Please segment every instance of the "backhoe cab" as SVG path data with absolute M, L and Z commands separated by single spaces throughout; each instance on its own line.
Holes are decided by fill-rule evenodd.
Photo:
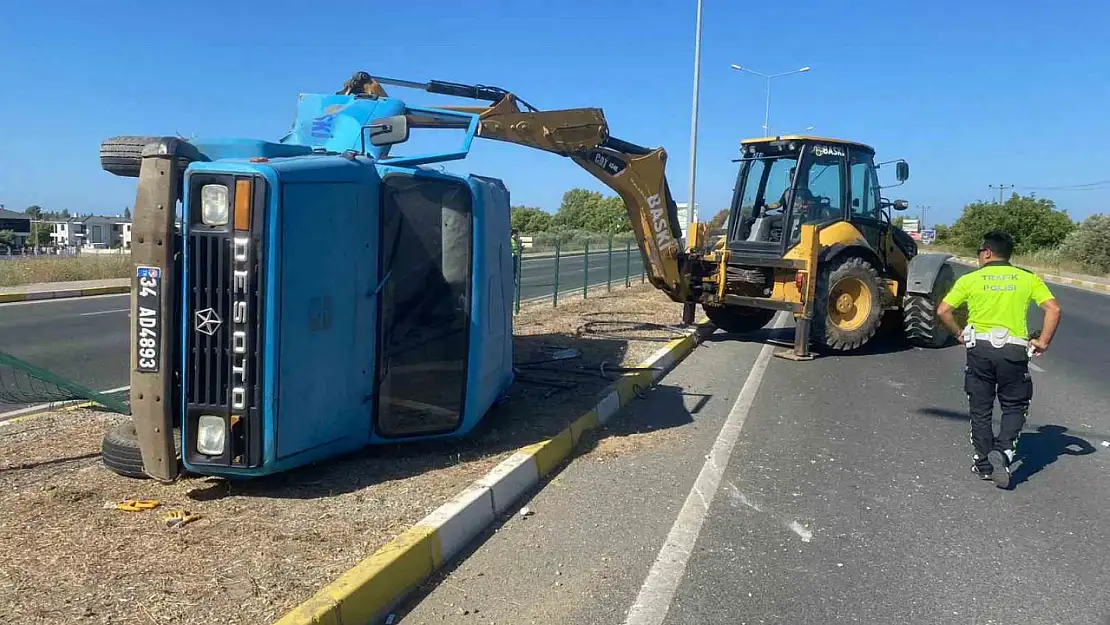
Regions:
M 901 313 L 907 338 L 920 345 L 942 345 L 948 337 L 934 315 L 936 304 L 955 280 L 944 255 L 919 255 L 915 241 L 891 223 L 889 209 L 906 210 L 905 200 L 889 201 L 881 197 L 873 148 L 859 143 L 807 136 L 784 136 L 744 140 L 726 235 L 713 250 L 691 251 L 691 278 L 707 316 L 715 325 L 729 332 L 749 332 L 765 326 L 779 309 L 792 312 L 798 322 L 793 358 L 809 358 L 809 340 L 824 348 L 839 351 L 860 348 L 876 334 L 886 312 Z M 906 161 L 895 161 L 899 185 L 910 176 Z

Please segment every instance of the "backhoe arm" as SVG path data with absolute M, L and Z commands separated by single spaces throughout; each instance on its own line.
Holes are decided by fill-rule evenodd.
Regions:
M 347 82 L 341 94 L 384 97 L 384 84 L 422 89 L 432 93 L 492 101 L 491 106 L 475 107 L 441 106 L 436 108 L 477 114 L 479 118 L 477 136 L 539 149 L 569 158 L 612 189 L 622 198 L 644 259 L 650 282 L 678 302 L 690 301 L 690 290 L 681 268 L 678 238 L 681 234 L 677 221 L 677 207 L 671 195 L 665 174 L 666 152 L 661 148 L 649 149 L 610 137 L 602 109 L 592 108 L 540 111 L 501 88 L 463 85 L 438 81 L 419 83 L 375 77 L 360 72 Z M 412 127 L 444 127 L 458 123 L 428 116 L 409 115 Z

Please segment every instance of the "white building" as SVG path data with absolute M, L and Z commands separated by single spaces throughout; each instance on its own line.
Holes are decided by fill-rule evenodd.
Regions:
M 51 237 L 54 246 L 70 248 L 83 246 L 84 237 L 84 224 L 79 221 L 74 221 L 57 221 L 49 222 L 52 228 Z

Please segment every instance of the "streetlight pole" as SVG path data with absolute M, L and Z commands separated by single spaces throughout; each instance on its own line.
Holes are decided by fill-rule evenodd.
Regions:
M 798 73 L 810 72 L 811 68 L 807 66 L 798 69 L 771 75 L 760 72 L 734 64 L 731 64 L 732 69 L 739 71 L 746 72 L 762 77 L 766 80 L 766 97 L 765 120 L 763 126 L 764 136 L 770 136 L 769 127 L 769 115 L 770 101 L 771 83 L 772 79 Z
M 686 219 L 687 242 L 690 235 L 690 225 L 694 222 L 696 174 L 696 159 L 698 120 L 698 105 L 700 81 L 700 49 L 702 29 L 702 0 L 697 0 L 694 62 L 692 108 L 690 143 L 689 182 L 688 205 Z

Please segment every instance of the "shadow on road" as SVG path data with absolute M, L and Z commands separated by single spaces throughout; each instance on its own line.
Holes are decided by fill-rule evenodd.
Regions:
M 1067 427 L 1056 425 L 1040 425 L 1035 432 L 1023 432 L 1018 441 L 1018 457 L 1020 461 L 1012 473 L 1011 488 L 1026 481 L 1032 476 L 1053 463 L 1062 456 L 1079 456 L 1094 453 L 1097 449 L 1083 438 L 1067 434 Z
M 883 330 L 878 333 L 861 348 L 851 351 L 834 351 L 813 344 L 810 351 L 817 357 L 853 357 L 883 355 L 897 353 L 914 349 L 902 336 L 900 326 L 897 331 L 891 330 Z M 732 333 L 719 330 L 703 341 L 713 343 L 731 341 L 765 344 L 769 344 L 786 349 L 794 348 L 794 327 L 788 328 L 763 328 L 754 332 L 742 334 Z
M 1010 488 L 1014 488 L 1056 461 L 1062 456 L 1079 456 L 1091 454 L 1098 450 L 1083 437 L 1070 434 L 1067 427 L 1053 424 L 1037 425 L 1035 430 L 1026 429 L 1021 433 L 1018 443 L 1017 462 L 1013 469 Z M 931 407 L 916 410 L 921 414 L 966 422 L 970 421 L 967 413 Z

